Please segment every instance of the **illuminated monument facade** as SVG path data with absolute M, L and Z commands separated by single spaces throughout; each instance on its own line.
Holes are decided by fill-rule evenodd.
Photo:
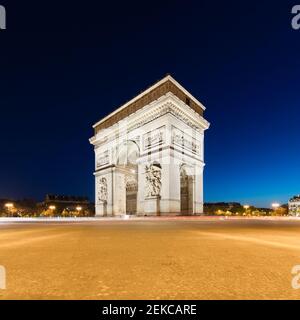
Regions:
M 176 81 L 171 76 L 167 76 L 128 102 L 94 125 L 95 134 L 90 140 L 95 152 L 95 198 L 97 216 L 117 216 L 126 214 L 139 215 L 194 215 L 203 213 L 203 181 L 204 159 L 204 131 L 209 128 L 209 123 L 204 119 L 203 114 L 205 107 Z

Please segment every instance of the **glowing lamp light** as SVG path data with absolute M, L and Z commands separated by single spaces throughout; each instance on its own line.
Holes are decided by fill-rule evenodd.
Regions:
M 6 208 L 10 209 L 14 207 L 13 203 L 6 203 L 5 206 Z
M 55 210 L 57 208 L 53 205 L 52 205 L 50 206 L 49 207 L 50 210 Z
M 279 208 L 280 206 L 280 204 L 278 203 L 272 203 L 272 208 L 275 209 Z
M 77 211 L 81 211 L 82 209 L 83 208 L 79 206 L 77 207 L 76 208 Z

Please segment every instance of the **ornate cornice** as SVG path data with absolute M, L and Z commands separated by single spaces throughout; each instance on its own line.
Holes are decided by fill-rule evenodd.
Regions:
M 160 102 L 155 105 L 150 104 L 137 112 L 128 116 L 127 121 L 123 121 L 113 125 L 109 130 L 109 135 L 104 136 L 98 133 L 99 137 L 97 135 L 89 141 L 96 146 L 96 147 L 117 139 L 123 135 L 127 135 L 131 132 L 167 114 L 171 114 L 172 115 L 192 128 L 200 132 L 201 132 L 209 127 L 209 123 L 205 119 L 195 112 L 191 110 L 184 111 L 183 109 L 184 107 L 188 108 L 188 106 L 182 106 L 180 101 L 175 98 L 171 93 L 166 96 L 162 98 Z
M 189 107 L 202 116 L 205 109 L 205 107 L 194 97 L 185 89 L 174 79 L 170 76 L 166 76 L 166 77 L 125 104 L 119 108 L 103 119 L 98 122 L 93 126 L 95 130 L 95 134 L 102 130 L 110 127 L 116 123 L 127 117 L 131 114 L 141 109 L 145 106 L 157 100 L 162 96 L 168 93 L 172 93 L 179 99 L 183 102 L 187 104 Z

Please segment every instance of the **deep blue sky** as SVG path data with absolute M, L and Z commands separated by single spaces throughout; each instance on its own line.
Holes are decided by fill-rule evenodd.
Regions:
M 0 137 L 0 198 L 7 197 L 17 198 L 30 197 L 41 199 L 47 193 L 85 195 L 94 198 L 93 181 L 94 153 L 87 139 L 93 135 L 92 124 L 169 72 L 207 107 L 205 116 L 211 123 L 211 128 L 206 132 L 205 163 L 205 201 L 237 201 L 266 206 L 275 200 L 285 204 L 290 196 L 300 193 L 300 79 L 300 32 L 291 28 L 291 9 L 295 2 L 285 1 L 175 1 L 110 1 L 109 7 L 100 1 L 1 1 L 7 10 L 7 31 L 0 31 L 0 102 L 1 114 Z

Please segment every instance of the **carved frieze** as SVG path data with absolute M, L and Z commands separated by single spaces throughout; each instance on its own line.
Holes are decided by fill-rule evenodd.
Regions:
M 201 126 L 197 124 L 201 121 L 206 125 L 207 121 L 202 118 L 196 119 L 191 119 L 193 118 L 187 116 L 185 112 L 184 112 L 174 104 L 170 102 L 166 102 L 153 110 L 143 114 L 143 116 L 136 117 L 134 121 L 129 121 L 126 128 L 124 128 L 124 134 L 127 134 L 134 130 L 144 126 L 146 124 L 163 116 L 168 113 L 173 115 L 173 116 L 187 124 L 190 127 L 198 131 L 203 130 Z M 116 127 L 116 132 L 110 135 L 106 142 L 107 143 L 120 138 L 118 131 L 120 128 Z
M 128 126 L 127 130 L 130 131 L 140 127 L 164 115 L 169 113 L 171 114 L 180 120 L 186 123 L 187 125 L 196 130 L 200 130 L 200 126 L 197 125 L 196 122 L 187 117 L 181 110 L 172 103 L 171 102 L 167 102 L 154 110 L 148 113 L 141 118 L 137 120 L 131 125 Z
M 198 154 L 200 153 L 200 146 L 197 142 L 195 138 L 194 138 L 188 134 L 177 128 L 173 126 L 172 127 L 172 142 L 173 144 L 181 147 L 193 153 Z
M 129 192 L 137 192 L 138 188 L 138 185 L 137 180 L 131 178 L 127 180 L 126 185 L 126 191 Z
M 143 138 L 143 142 L 144 150 L 146 150 L 159 145 L 163 144 L 165 141 L 166 128 L 167 127 L 163 126 L 145 134 L 144 134 Z

